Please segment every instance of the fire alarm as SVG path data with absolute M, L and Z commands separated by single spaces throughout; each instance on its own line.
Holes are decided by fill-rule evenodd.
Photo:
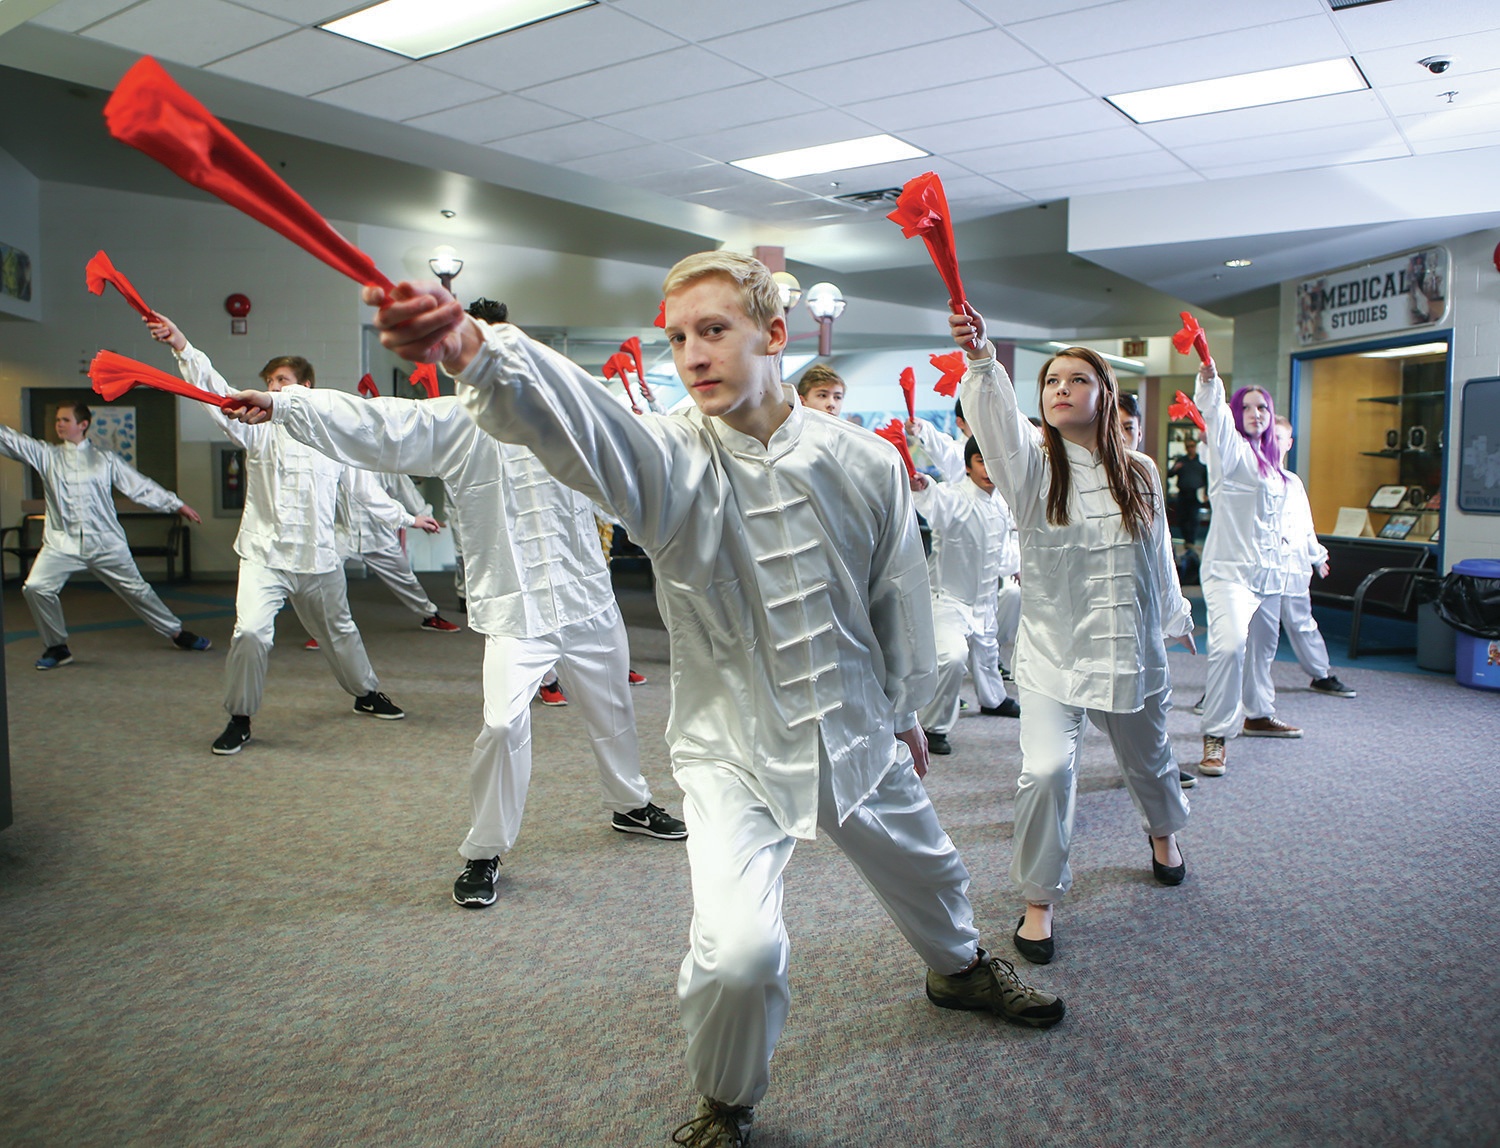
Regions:
M 247 317 L 251 310 L 251 302 L 247 295 L 240 293 L 230 294 L 225 300 L 224 305 L 226 311 L 231 317 L 231 335 L 247 335 L 248 329 Z

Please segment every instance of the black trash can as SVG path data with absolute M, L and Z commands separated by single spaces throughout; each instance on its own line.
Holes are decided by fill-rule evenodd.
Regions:
M 1455 675 L 1460 684 L 1474 688 L 1500 690 L 1500 561 L 1472 559 L 1456 563 L 1444 580 L 1435 605 L 1437 615 L 1457 632 L 1455 646 Z

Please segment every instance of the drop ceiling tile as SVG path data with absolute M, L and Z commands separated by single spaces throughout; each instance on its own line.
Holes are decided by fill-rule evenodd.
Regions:
M 918 91 L 940 84 L 954 83 L 1037 68 L 1043 60 L 1002 31 L 987 29 L 956 38 L 950 38 L 796 72 L 779 77 L 782 83 L 835 106 Z
M 772 80 L 758 80 L 752 83 L 698 93 L 687 99 L 662 102 L 620 113 L 590 117 L 611 126 L 661 141 L 672 141 L 769 120 L 775 120 L 826 109 L 819 103 Z
M 138 0 L 63 0 L 31 19 L 30 23 L 61 31 L 76 32 L 133 5 Z
M 502 90 L 514 91 L 681 46 L 685 41 L 615 10 L 613 4 L 599 4 L 490 38 L 432 58 L 427 62 L 440 70 Z
M 629 179 L 632 186 L 679 198 L 702 192 L 742 187 L 760 183 L 764 179 L 724 163 L 709 163 L 672 172 L 664 172 Z
M 857 208 L 818 199 L 768 205 L 747 209 L 740 213 L 762 221 L 781 224 L 810 223 L 815 221 L 821 224 L 853 222 L 861 221 L 867 213 Z
M 1463 137 L 1500 130 L 1500 104 L 1492 102 L 1470 106 L 1455 106 L 1424 114 L 1398 117 L 1398 124 L 1407 137 L 1414 145 L 1420 142 Z
M 638 146 L 610 152 L 579 160 L 565 162 L 563 166 L 580 173 L 612 181 L 624 181 L 639 186 L 636 181 L 639 177 L 669 173 L 674 174 L 702 165 L 702 158 L 692 153 L 662 144 L 641 142 Z
M 1047 67 L 998 75 L 845 106 L 845 110 L 893 133 L 934 124 L 950 124 L 957 118 L 972 120 L 990 115 L 1090 98 L 1089 93 L 1055 69 Z M 961 117 L 955 117 L 955 109 L 962 109 Z
M 500 140 L 491 146 L 496 150 L 525 157 L 543 163 L 558 164 L 624 149 L 642 143 L 639 139 L 628 134 L 591 121 L 582 121 Z
M 1058 65 L 1061 70 L 1095 95 L 1109 95 L 1349 56 L 1348 49 L 1330 21 L 1322 16 L 1266 24 L 1182 41 L 1086 58 Z
M 1189 174 L 1188 166 L 1166 152 L 1077 161 L 1009 172 L 1004 177 L 1004 185 L 1012 190 L 1036 197 L 1039 191 L 1071 186 L 1086 186 L 1093 183 L 1140 179 L 1172 178 Z
M 331 88 L 313 96 L 316 100 L 392 121 L 402 121 L 424 116 L 437 111 L 475 102 L 496 94 L 493 89 L 452 77 L 421 64 L 409 63 L 388 73 Z
M 942 158 L 924 155 L 913 159 L 819 174 L 785 180 L 787 184 L 811 193 L 823 195 L 839 195 L 900 186 L 909 180 L 928 171 L 936 172 L 946 188 L 956 181 L 977 178 L 974 173 Z
M 220 0 L 148 0 L 141 4 L 88 28 L 84 35 L 123 48 L 198 67 L 295 31 L 297 26 Z
M 924 0 L 916 13 L 908 0 L 861 0 L 857 3 L 706 41 L 705 45 L 729 59 L 771 77 L 893 50 L 914 43 L 925 43 L 990 28 L 990 23 L 958 0 Z
M 567 113 L 513 95 L 498 95 L 468 104 L 413 118 L 406 121 L 410 126 L 474 144 L 487 144 L 508 138 L 573 122 L 577 119 Z
M 589 118 L 600 118 L 612 113 L 675 100 L 683 100 L 714 89 L 743 84 L 759 78 L 755 73 L 730 63 L 718 56 L 691 44 L 651 56 L 629 60 L 582 75 L 524 89 L 526 97 Z
M 1129 121 L 1120 113 L 1102 101 L 1093 99 L 1013 112 L 945 125 L 938 125 L 902 132 L 900 138 L 934 153 L 944 154 L 966 148 L 972 149 L 977 141 L 998 145 L 1077 134 L 1128 125 Z
M 1398 141 L 1388 144 L 1350 152 L 1337 157 L 1314 154 L 1302 155 L 1285 155 L 1243 164 L 1237 164 L 1203 170 L 1203 175 L 1212 180 L 1249 178 L 1267 173 L 1314 169 L 1327 169 L 1368 162 L 1407 157 L 1412 154 L 1405 143 Z
M 678 197 L 685 200 L 728 212 L 738 212 L 766 207 L 776 204 L 818 202 L 818 197 L 807 195 L 788 188 L 773 181 L 765 180 L 762 187 L 733 188 L 692 194 Z
M 950 209 L 954 223 L 963 223 L 986 218 L 999 214 L 1017 206 L 1036 201 L 1032 197 L 998 188 L 992 195 L 960 201 L 950 201 Z
M 849 0 L 758 0 L 754 3 L 685 3 L 681 0 L 614 0 L 613 7 L 688 40 L 696 42 L 794 18 L 813 12 L 845 4 Z
M 1076 198 L 1086 195 L 1107 194 L 1118 192 L 1206 182 L 1203 176 L 1195 172 L 1184 171 L 1175 173 L 1163 173 L 1156 175 L 1099 180 L 1091 183 L 1068 183 L 1048 188 L 1034 189 L 1028 193 L 1033 200 L 1043 203 Z
M 1191 36 L 1203 36 L 1309 16 L 1327 16 L 1320 0 L 1259 0 L 1252 4 L 1206 4 L 1198 0 L 1118 0 L 1111 4 L 1006 25 L 1008 32 L 1054 63 L 1172 43 Z
M 1444 114 L 1450 109 L 1471 108 L 1500 101 L 1500 69 L 1472 74 L 1456 79 L 1450 76 L 1430 77 L 1426 81 L 1383 88 L 1381 95 L 1394 116 Z M 1451 101 L 1447 95 L 1454 91 Z
M 1446 39 L 1415 42 L 1393 48 L 1360 52 L 1358 58 L 1361 69 L 1372 84 L 1381 87 L 1431 81 L 1442 81 L 1450 87 L 1458 87 L 1469 77 L 1495 68 L 1500 61 L 1500 30 L 1465 36 L 1457 45 Z M 1448 56 L 1452 61 L 1451 69 L 1440 76 L 1434 75 L 1416 61 L 1431 56 Z
M 1197 144 L 1186 157 L 1194 168 L 1204 172 L 1255 164 L 1273 165 L 1281 160 L 1302 157 L 1320 157 L 1332 165 L 1369 157 L 1376 153 L 1387 155 L 1392 147 L 1399 149 L 1395 154 L 1406 154 L 1405 144 L 1395 127 L 1386 121 L 1352 124 L 1301 131 L 1288 131 L 1261 138 Z
M 315 29 L 302 29 L 292 34 L 226 58 L 208 66 L 209 71 L 300 96 L 394 70 L 408 62 L 403 57 Z
M 681 146 L 716 159 L 731 161 L 786 150 L 791 150 L 877 134 L 869 125 L 839 111 L 825 110 L 768 122 L 761 122 L 675 141 Z
M 1411 146 L 1416 155 L 1425 155 L 1482 148 L 1500 148 L 1500 129 L 1484 133 L 1427 139 L 1411 139 Z
M 973 0 L 973 6 L 1002 26 L 1052 15 L 1105 6 L 1110 0 Z
M 1003 180 L 1004 172 L 1042 166 L 1051 163 L 1086 160 L 1157 151 L 1161 146 L 1134 126 L 1120 126 L 1056 138 L 1041 139 L 965 152 L 949 152 L 949 158 L 982 175 L 993 175 Z
M 1341 11 L 1334 18 L 1340 29 L 1358 51 L 1395 47 L 1406 44 L 1423 43 L 1436 39 L 1449 38 L 1448 50 L 1459 54 L 1463 49 L 1462 36 L 1500 29 L 1500 7 L 1491 0 L 1445 0 L 1441 3 L 1413 3 L 1407 2 L 1381 4 Z
M 1139 126 L 1140 131 L 1172 149 L 1238 139 L 1262 138 L 1285 132 L 1363 122 L 1390 120 L 1376 93 L 1362 91 L 1153 123 Z
M 284 19 L 311 26 L 368 5 L 369 0 L 318 0 L 233 0 L 239 5 Z

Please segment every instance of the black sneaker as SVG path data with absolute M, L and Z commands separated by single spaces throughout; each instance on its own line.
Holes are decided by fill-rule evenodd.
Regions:
M 66 645 L 48 647 L 34 665 L 38 671 L 45 671 L 69 664 L 74 660 L 69 649 Z
M 397 706 L 381 691 L 373 691 L 368 694 L 355 700 L 354 708 L 355 712 L 386 720 L 398 720 L 404 718 L 405 712 Z
M 1331 674 L 1324 678 L 1312 680 L 1310 684 L 1310 690 L 1334 696 L 1352 698 L 1357 696 L 1356 691 L 1348 687 L 1335 676 Z
M 1193 714 L 1201 716 L 1204 712 L 1204 708 L 1207 694 L 1203 694 L 1192 707 Z
M 985 716 L 997 716 L 1011 718 L 1019 718 L 1021 714 L 1021 708 L 1015 699 L 1007 697 L 997 706 L 980 706 L 980 713 Z
M 1198 782 L 1197 777 L 1184 771 L 1179 771 L 1179 781 L 1181 789 L 1189 789 L 1195 787 Z
M 1020 979 L 1011 963 L 1000 958 L 994 958 L 981 947 L 978 952 L 979 963 L 966 974 L 942 975 L 929 968 L 926 980 L 926 994 L 933 1004 L 943 1008 L 991 1012 L 1013 1023 L 1047 1029 L 1062 1020 L 1065 1014 L 1065 1005 L 1057 996 L 1029 986 Z
M 212 645 L 211 640 L 206 637 L 197 635 L 184 629 L 179 632 L 172 640 L 179 649 L 191 651 L 205 651 L 210 649 Z
M 482 908 L 494 904 L 496 897 L 495 882 L 501 859 L 497 857 L 468 860 L 464 870 L 454 883 L 453 896 L 455 903 L 467 908 Z
M 232 755 L 238 753 L 251 736 L 250 718 L 242 716 L 232 716 L 225 729 L 212 744 L 212 752 L 217 755 Z
M 662 808 L 654 804 L 649 804 L 641 808 L 624 813 L 614 812 L 610 826 L 616 831 L 650 836 L 666 840 L 682 840 L 688 836 L 685 823 L 671 816 Z
M 929 731 L 924 731 L 926 736 L 929 754 L 948 755 L 953 752 L 951 744 L 946 734 Z

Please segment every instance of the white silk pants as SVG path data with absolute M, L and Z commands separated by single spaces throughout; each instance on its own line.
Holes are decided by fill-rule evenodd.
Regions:
M 706 763 L 679 767 L 674 774 L 685 793 L 684 808 L 694 904 L 689 950 L 681 965 L 678 982 L 682 1020 L 688 1036 L 687 1065 L 694 1090 L 729 1105 L 755 1105 L 768 1089 L 770 1061 L 787 1016 L 790 998 L 787 976 L 790 948 L 782 911 L 783 874 L 796 840 L 783 832 L 736 771 L 725 765 Z M 818 829 L 839 847 L 926 965 L 947 975 L 967 966 L 976 953 L 978 937 L 967 893 L 969 875 L 905 754 L 861 805 L 839 826 L 829 778 L 831 768 L 820 746 Z
M 1008 669 L 1014 666 L 1014 649 L 1019 627 L 1021 608 L 1021 587 L 1013 578 L 1004 578 L 997 597 L 997 638 L 1000 660 Z
M 937 650 L 938 674 L 933 700 L 919 713 L 919 722 L 925 730 L 947 735 L 957 723 L 961 687 L 966 667 L 973 681 L 979 705 L 985 707 L 997 707 L 1007 696 L 999 668 L 1000 650 L 996 631 L 974 632 L 961 610 L 950 599 L 938 598 L 933 601 L 934 629 Z
M 72 574 L 86 569 L 117 594 L 150 628 L 170 639 L 183 629 L 180 620 L 169 610 L 142 576 L 127 548 L 86 557 L 66 554 L 44 545 L 37 554 L 22 590 L 43 642 L 47 648 L 68 644 L 68 635 L 59 593 Z
M 424 619 L 439 612 L 437 606 L 429 597 L 413 571 L 408 555 L 398 541 L 388 548 L 359 555 L 360 560 L 386 585 L 401 604 Z
M 1304 590 L 1299 593 L 1284 593 L 1281 598 L 1281 612 L 1280 621 L 1299 664 L 1305 674 L 1312 680 L 1319 680 L 1330 676 L 1331 666 L 1326 645 L 1313 614 L 1309 591 Z
M 1246 717 L 1268 717 L 1274 714 L 1274 694 L 1265 649 L 1269 641 L 1270 657 L 1274 657 L 1282 601 L 1279 594 L 1261 595 L 1241 583 L 1206 578 L 1201 586 L 1207 614 L 1207 673 L 1202 728 L 1203 735 L 1228 739 L 1239 735 Z M 1252 663 L 1248 656 L 1253 631 L 1256 655 Z
M 380 688 L 349 610 L 345 577 L 341 569 L 315 574 L 289 572 L 241 560 L 236 600 L 236 622 L 226 662 L 226 711 L 232 715 L 252 715 L 260 709 L 270 650 L 274 644 L 275 616 L 289 601 L 305 629 L 317 642 L 338 683 L 347 693 L 357 698 Z
M 1188 821 L 1190 807 L 1180 785 L 1178 767 L 1166 732 L 1166 715 L 1170 707 L 1170 689 L 1147 696 L 1143 709 L 1132 713 L 1115 713 L 1069 705 L 1024 688 L 1020 692 L 1021 717 L 1020 739 L 1023 761 L 1014 808 L 1014 838 L 1011 877 L 1027 902 L 1052 905 L 1071 889 L 1072 875 L 1068 860 L 1076 806 L 1077 766 L 1086 717 L 1109 738 L 1130 796 L 1140 816 L 1142 830 L 1156 838 L 1178 832 Z
M 526 638 L 487 635 L 483 668 L 484 728 L 475 742 L 469 765 L 473 825 L 458 851 L 468 860 L 502 856 L 512 849 L 520 829 L 532 768 L 531 702 L 544 675 L 555 666 L 570 703 L 581 714 L 590 738 L 606 810 L 627 813 L 651 802 L 650 788 L 641 773 L 633 702 L 630 694 L 628 638 L 618 608 L 613 603 L 599 614 L 542 637 Z

